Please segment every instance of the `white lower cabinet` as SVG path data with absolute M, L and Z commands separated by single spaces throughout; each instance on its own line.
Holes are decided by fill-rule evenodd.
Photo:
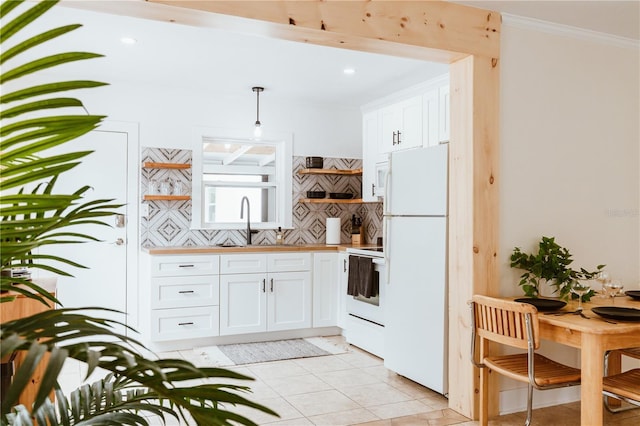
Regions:
M 152 342 L 163 342 L 199 338 L 304 329 L 315 327 L 334 327 L 338 324 L 343 296 L 340 274 L 339 254 L 334 252 L 282 252 L 278 253 L 247 253 L 212 255 L 206 254 L 180 255 L 143 255 L 142 259 L 145 269 L 149 271 L 148 279 L 144 279 L 144 292 L 148 291 L 149 297 L 141 304 L 146 319 L 143 327 Z
M 219 335 L 219 255 L 157 255 L 151 257 L 149 263 L 150 272 L 148 305 L 150 309 L 149 327 L 151 341 L 164 341 L 215 336 Z
M 337 325 L 337 299 L 339 275 L 338 274 L 338 253 L 315 253 L 313 261 L 313 327 L 328 327 Z
M 153 341 L 163 341 L 217 336 L 219 327 L 219 306 L 206 306 L 204 307 L 196 307 L 176 309 L 166 309 L 152 310 L 151 317 L 151 337 Z
M 257 254 L 256 256 L 265 258 L 264 262 L 250 260 L 251 254 L 221 256 L 220 299 L 220 335 L 228 335 L 307 328 L 311 327 L 311 253 L 279 253 L 277 254 Z M 256 265 L 260 263 L 265 265 L 263 272 L 245 273 L 224 273 L 232 270 L 239 271 L 239 269 L 226 269 L 224 265 L 236 264 L 240 262 Z M 242 259 L 233 259 L 237 256 L 242 256 Z
M 349 261 L 349 253 L 342 252 L 338 254 L 338 273 L 339 279 L 338 279 L 337 302 L 337 326 L 343 329 L 346 329 L 347 315 L 346 302 L 347 296 Z
M 312 323 L 311 318 L 312 298 L 311 271 L 293 272 L 269 273 L 269 286 L 267 296 L 267 331 L 274 331 L 305 328 L 311 327 Z

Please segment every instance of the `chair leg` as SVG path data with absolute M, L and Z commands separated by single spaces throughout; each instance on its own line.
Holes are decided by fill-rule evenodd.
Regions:
M 527 410 L 527 416 L 525 424 L 525 426 L 529 426 L 531 424 L 532 414 L 532 407 L 533 391 L 533 387 L 529 382 L 528 387 Z
M 489 378 L 489 368 L 482 368 L 480 371 L 480 411 L 479 420 L 481 426 L 488 426 L 488 413 L 489 409 L 488 396 L 489 388 L 488 384 Z
M 626 406 L 622 406 L 621 400 L 617 398 L 605 395 L 603 397 L 603 403 L 605 407 L 609 412 L 614 413 L 631 410 L 636 409 L 639 407 L 632 405 Z M 616 372 L 620 372 L 621 355 L 612 351 L 606 351 L 604 358 L 604 369 L 605 375 L 609 376 L 609 367 L 612 365 Z M 610 357 L 612 357 L 612 361 L 610 363 Z

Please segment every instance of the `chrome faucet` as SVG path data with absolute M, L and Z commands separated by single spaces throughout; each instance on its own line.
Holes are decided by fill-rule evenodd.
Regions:
M 250 221 L 250 205 L 249 200 L 247 196 L 243 196 L 241 202 L 241 219 L 243 218 L 244 214 L 244 205 L 246 200 L 247 210 L 247 221 L 246 240 L 246 244 L 251 246 L 252 242 L 251 234 Z

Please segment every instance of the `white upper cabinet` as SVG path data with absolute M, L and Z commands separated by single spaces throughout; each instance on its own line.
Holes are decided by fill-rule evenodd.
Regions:
M 379 127 L 379 112 L 377 110 L 363 114 L 363 164 L 375 164 L 378 160 L 378 141 L 380 132 Z M 377 191 L 375 167 L 363 167 L 362 184 L 362 201 L 369 202 L 377 201 Z
M 438 145 L 440 140 L 439 125 L 439 88 L 435 88 L 425 93 L 422 98 L 423 106 L 423 115 L 422 119 L 423 133 L 423 147 Z
M 393 104 L 382 109 L 380 113 L 381 127 L 380 137 L 378 141 L 378 151 L 381 153 L 387 153 L 399 150 L 417 147 L 422 145 L 422 101 L 421 96 L 415 96 L 408 99 Z
M 450 127 L 449 102 L 449 75 L 444 75 L 362 106 L 363 114 L 363 201 L 368 202 L 377 201 L 384 196 L 384 181 L 389 153 L 402 150 L 425 146 L 434 146 L 449 140 Z
M 448 84 L 447 84 L 439 88 L 439 141 L 442 142 L 449 141 L 450 135 L 450 89 Z

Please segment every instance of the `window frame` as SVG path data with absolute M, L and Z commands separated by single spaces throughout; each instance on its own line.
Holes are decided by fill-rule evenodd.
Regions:
M 259 139 L 252 138 L 246 130 L 200 127 L 195 127 L 193 131 L 193 147 L 192 207 L 191 228 L 196 229 L 228 230 L 245 229 L 246 222 L 236 222 L 214 223 L 205 221 L 205 192 L 204 175 L 205 167 L 203 149 L 204 143 L 230 140 L 240 143 L 249 143 L 255 145 L 270 145 L 276 147 L 274 180 L 269 186 L 275 188 L 274 202 L 275 206 L 275 220 L 268 222 L 251 222 L 251 228 L 256 229 L 276 229 L 280 226 L 284 229 L 292 229 L 292 134 L 282 132 L 272 132 Z

